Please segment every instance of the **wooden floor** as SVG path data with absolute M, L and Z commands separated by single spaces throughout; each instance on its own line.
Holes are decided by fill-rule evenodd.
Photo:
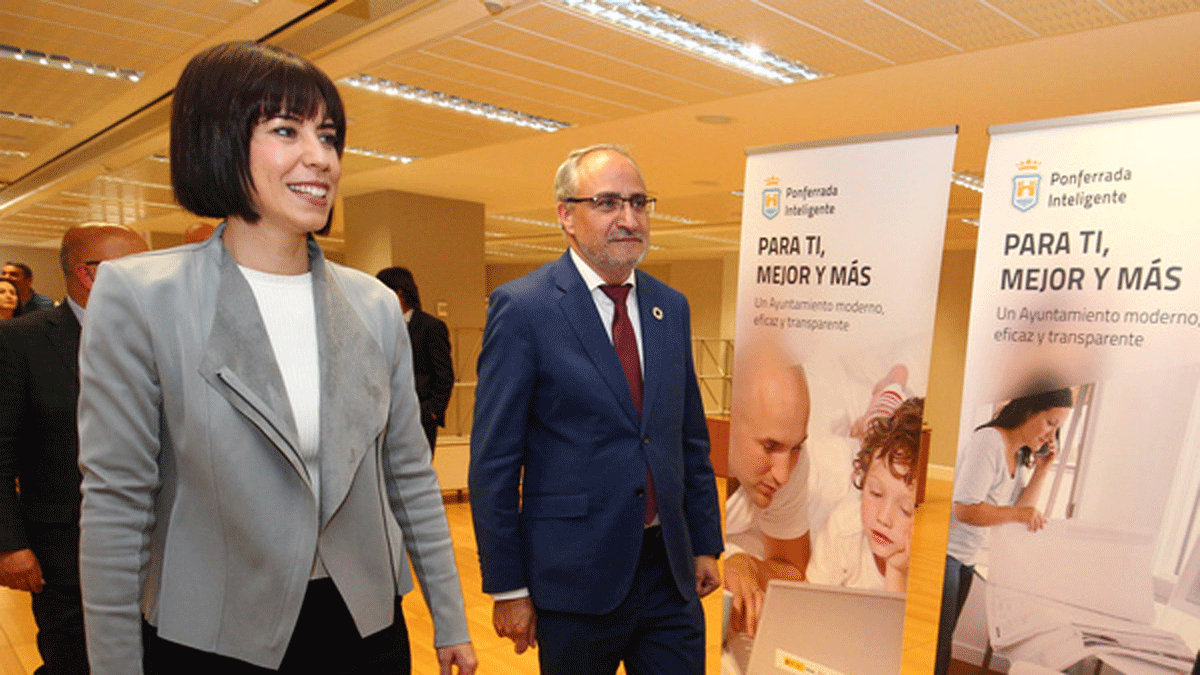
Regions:
M 927 490 L 927 501 L 918 508 L 911 566 L 901 675 L 928 675 L 932 673 L 937 629 L 936 625 L 949 515 L 950 482 L 930 481 Z M 509 642 L 496 637 L 491 625 L 491 600 L 479 591 L 481 583 L 468 504 L 447 502 L 447 512 L 465 594 L 469 626 L 481 664 L 480 673 L 514 675 L 538 673 L 536 657 L 531 651 L 519 656 L 514 653 Z M 0 675 L 28 675 L 40 664 L 35 644 L 36 628 L 30 615 L 28 594 L 0 588 Z M 415 675 L 437 675 L 438 669 L 432 646 L 432 623 L 419 594 L 413 593 L 405 598 L 405 614 L 411 638 Z M 715 675 L 719 672 L 721 597 L 719 592 L 710 595 L 704 602 L 707 617 L 709 673 Z

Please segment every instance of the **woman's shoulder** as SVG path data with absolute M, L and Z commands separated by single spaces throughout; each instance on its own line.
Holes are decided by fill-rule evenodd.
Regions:
M 193 286 L 189 281 L 197 271 L 203 276 L 216 276 L 219 264 L 208 260 L 204 252 L 193 244 L 143 252 L 103 262 L 97 275 L 97 285 L 103 286 L 107 285 L 106 277 L 120 278 L 122 285 L 135 289 L 160 289 L 178 287 L 185 289 Z M 205 267 L 212 267 L 206 273 Z
M 324 260 L 325 269 L 330 282 L 337 286 L 345 300 L 376 337 L 386 344 L 394 339 L 396 328 L 403 323 L 403 316 L 398 299 L 395 293 L 376 278 L 360 270 L 330 261 Z
M 972 439 L 974 443 L 1003 444 L 1003 435 L 998 427 L 988 426 L 976 430 L 973 435 Z
M 363 271 L 325 259 L 326 269 L 330 277 L 335 280 L 343 292 L 352 303 L 358 302 L 373 305 L 379 304 L 389 306 L 394 303 L 398 308 L 399 302 L 394 292 L 377 279 Z
M 976 430 L 972 435 L 971 440 L 971 445 L 977 450 L 992 453 L 1004 451 L 1005 445 L 1005 440 L 1003 435 L 999 429 L 995 427 L 986 427 Z

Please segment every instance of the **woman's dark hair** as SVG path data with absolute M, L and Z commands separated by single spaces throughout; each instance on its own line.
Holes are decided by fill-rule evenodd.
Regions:
M 12 287 L 18 299 L 18 301 L 13 313 L 12 318 L 15 318 L 22 315 L 23 309 L 19 295 L 19 290 L 13 282 L 7 279 L 0 279 L 0 284 L 6 284 Z M 7 263 L 11 265 L 15 263 Z
M 891 474 L 904 482 L 909 487 L 916 481 L 923 419 L 923 398 L 913 397 L 902 402 L 890 416 L 876 418 L 871 421 L 853 463 L 854 473 L 851 481 L 855 487 L 861 490 L 872 461 L 877 460 L 885 461 Z
M 192 58 L 181 75 L 173 95 L 170 134 L 170 169 L 172 186 L 178 203 L 193 214 L 220 219 L 234 214 L 254 224 L 260 217 L 253 207 L 254 188 L 249 167 L 249 146 L 252 133 L 258 123 L 281 113 L 290 113 L 309 120 L 324 112 L 336 128 L 335 148 L 340 158 L 344 149 L 346 121 L 340 94 L 328 76 L 308 61 L 275 46 L 250 42 L 229 42 L 204 50 Z
M 1070 388 L 1060 388 L 1032 394 L 1013 399 L 1004 405 L 994 418 L 976 428 L 977 431 L 987 427 L 996 427 L 1006 429 L 1014 429 L 1018 427 L 1035 414 L 1050 409 L 1062 407 L 1071 407 L 1074 402 Z

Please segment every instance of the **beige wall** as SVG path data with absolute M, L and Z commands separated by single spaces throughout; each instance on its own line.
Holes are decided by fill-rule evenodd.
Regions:
M 382 191 L 345 199 L 346 264 L 372 274 L 385 266 L 398 265 L 410 268 L 417 282 L 424 310 L 439 316 L 439 304 L 446 312 L 440 316 L 452 330 L 459 328 L 483 328 L 486 300 L 484 250 L 484 207 L 480 204 L 393 191 Z
M 452 355 L 457 381 L 447 414 L 447 425 L 441 434 L 464 435 L 469 433 L 474 389 L 463 384 L 474 380 L 475 360 L 485 320 L 486 286 L 484 255 L 484 208 L 481 204 L 394 191 L 381 191 L 343 199 L 342 223 L 346 244 L 340 262 L 374 275 L 382 268 L 395 265 L 407 267 L 412 271 L 419 289 L 423 310 L 444 320 L 451 333 Z
M 925 414 L 926 423 L 932 430 L 931 437 L 930 464 L 951 467 L 955 464 L 959 417 L 975 256 L 974 249 L 946 251 L 943 257 L 933 340 L 933 348 Z
M 721 334 L 723 295 L 722 281 L 723 261 L 719 259 L 680 261 L 672 262 L 670 266 L 670 285 L 688 298 L 690 306 L 692 334 L 694 338 L 719 338 Z

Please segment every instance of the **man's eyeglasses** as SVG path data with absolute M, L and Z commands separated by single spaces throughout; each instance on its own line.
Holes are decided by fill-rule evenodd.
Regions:
M 628 203 L 632 211 L 636 214 L 645 214 L 653 212 L 656 199 L 643 194 L 636 194 L 625 197 L 615 194 L 601 194 L 592 197 L 582 198 L 566 198 L 561 201 L 572 203 L 588 203 L 598 212 L 606 214 L 615 213 L 623 208 L 623 204 Z

